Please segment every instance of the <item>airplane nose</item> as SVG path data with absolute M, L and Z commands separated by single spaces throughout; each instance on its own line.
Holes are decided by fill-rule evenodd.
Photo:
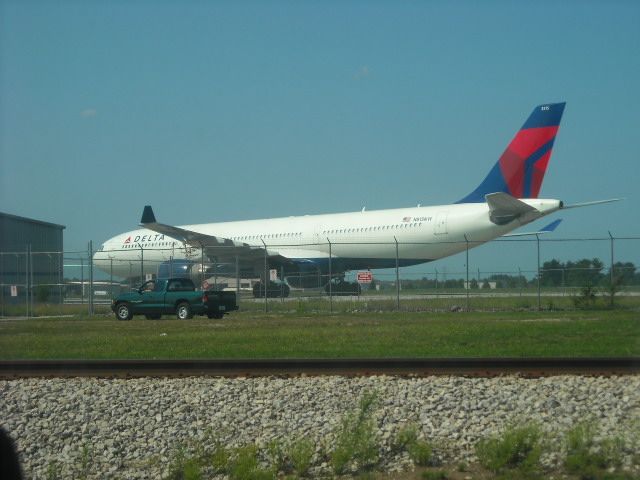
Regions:
M 108 271 L 109 269 L 110 259 L 107 253 L 103 251 L 103 246 L 101 249 L 95 252 L 92 260 L 95 267 L 99 268 L 104 271 Z

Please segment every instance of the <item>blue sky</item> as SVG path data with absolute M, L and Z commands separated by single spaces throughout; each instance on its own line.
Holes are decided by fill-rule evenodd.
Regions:
M 330 1 L 324 2 L 0 1 L 0 211 L 66 225 L 65 249 L 81 249 L 136 226 L 144 204 L 152 204 L 160 222 L 179 224 L 372 209 L 454 202 L 472 190 L 484 177 L 536 104 L 566 100 L 567 105 L 541 195 L 573 202 L 622 196 L 625 202 L 565 212 L 557 237 L 572 237 L 640 234 L 639 194 L 640 60 L 640 4 L 636 2 L 437 2 Z M 562 256 L 574 258 L 609 255 L 607 246 L 575 244 Z M 473 254 L 482 267 L 500 264 L 500 249 L 484 248 Z M 620 257 L 639 263 L 638 242 L 621 245 Z M 450 270 L 464 264 L 463 256 L 450 260 Z

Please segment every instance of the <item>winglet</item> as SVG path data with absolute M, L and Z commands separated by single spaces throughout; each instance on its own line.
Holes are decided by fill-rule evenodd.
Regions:
M 151 206 L 147 204 L 144 208 L 141 220 L 141 222 L 139 223 L 143 224 L 156 223 L 155 215 L 154 214 Z

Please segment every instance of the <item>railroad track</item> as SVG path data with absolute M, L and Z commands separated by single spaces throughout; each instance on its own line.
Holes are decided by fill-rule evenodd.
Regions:
M 606 358 L 563 358 L 449 358 L 419 359 L 412 358 L 368 359 L 260 359 L 248 360 L 227 359 L 205 360 L 24 360 L 0 361 L 0 378 L 6 379 L 36 377 L 89 377 L 115 378 L 211 376 L 237 377 L 323 375 L 411 375 L 415 376 L 450 375 L 488 377 L 509 374 L 518 374 L 531 377 L 563 375 L 567 374 L 592 376 L 640 374 L 640 357 Z

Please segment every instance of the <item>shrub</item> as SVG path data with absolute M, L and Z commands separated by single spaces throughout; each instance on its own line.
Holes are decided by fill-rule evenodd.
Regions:
M 169 467 L 169 474 L 167 478 L 169 480 L 200 480 L 202 477 L 200 463 L 196 458 L 191 457 L 187 457 L 184 447 L 180 447 L 176 451 L 173 459 Z
M 446 480 L 449 478 L 446 472 L 441 470 L 437 470 L 435 471 L 426 471 L 422 473 L 421 478 L 425 480 Z
M 566 438 L 567 455 L 565 461 L 565 467 L 569 473 L 576 474 L 585 479 L 592 478 L 597 478 L 603 470 L 619 466 L 621 462 L 622 440 L 618 438 L 595 441 L 596 430 L 593 424 L 589 423 L 583 423 L 578 425 L 568 432 Z
M 417 440 L 416 442 L 408 446 L 407 449 L 410 457 L 415 464 L 421 466 L 425 466 L 430 464 L 432 457 L 432 448 L 426 441 L 422 440 Z
M 298 476 L 303 477 L 307 474 L 310 467 L 312 458 L 314 453 L 314 446 L 309 440 L 301 439 L 291 444 L 289 452 L 289 456 L 293 468 Z
M 80 479 L 87 479 L 91 468 L 91 462 L 93 455 L 93 451 L 91 447 L 87 444 L 83 444 L 81 451 L 80 466 Z
M 393 449 L 397 451 L 402 451 L 406 450 L 407 446 L 417 441 L 417 427 L 414 425 L 409 425 L 402 428 L 398 433 L 395 440 L 393 445 Z
M 417 428 L 414 424 L 403 428 L 399 432 L 394 443 L 393 448 L 398 451 L 407 451 L 410 457 L 415 464 L 421 466 L 426 466 L 431 462 L 432 454 L 432 449 L 427 441 L 418 439 Z
M 597 289 L 591 285 L 588 284 L 581 288 L 580 295 L 572 297 L 573 302 L 575 307 L 579 309 L 589 309 L 594 307 L 597 299 Z
M 517 469 L 523 472 L 536 470 L 542 451 L 541 433 L 539 427 L 534 424 L 526 424 L 526 425 L 509 427 L 502 435 L 480 440 L 476 446 L 476 454 L 482 466 L 495 473 L 507 470 Z
M 353 461 L 357 462 L 360 467 L 369 468 L 378 462 L 378 446 L 376 442 L 374 424 L 371 416 L 378 397 L 372 393 L 365 393 L 361 399 L 357 411 L 346 414 L 337 437 L 336 444 L 331 460 L 334 472 L 338 474 L 344 473 L 349 465 Z
M 284 449 L 282 444 L 276 440 L 272 440 L 267 446 L 267 454 L 272 467 L 275 472 L 284 471 L 287 465 L 287 456 Z
M 50 460 L 47 466 L 46 477 L 47 480 L 58 480 L 62 478 L 60 463 L 56 460 Z
M 229 471 L 231 480 L 265 480 L 275 478 L 275 472 L 268 470 L 259 468 L 257 455 L 258 451 L 255 445 L 248 446 L 239 448 L 235 453 L 235 457 L 231 463 Z
M 214 473 L 221 474 L 225 474 L 229 472 L 230 453 L 226 447 L 220 443 L 215 443 L 213 451 L 210 456 L 210 464 L 213 469 Z

